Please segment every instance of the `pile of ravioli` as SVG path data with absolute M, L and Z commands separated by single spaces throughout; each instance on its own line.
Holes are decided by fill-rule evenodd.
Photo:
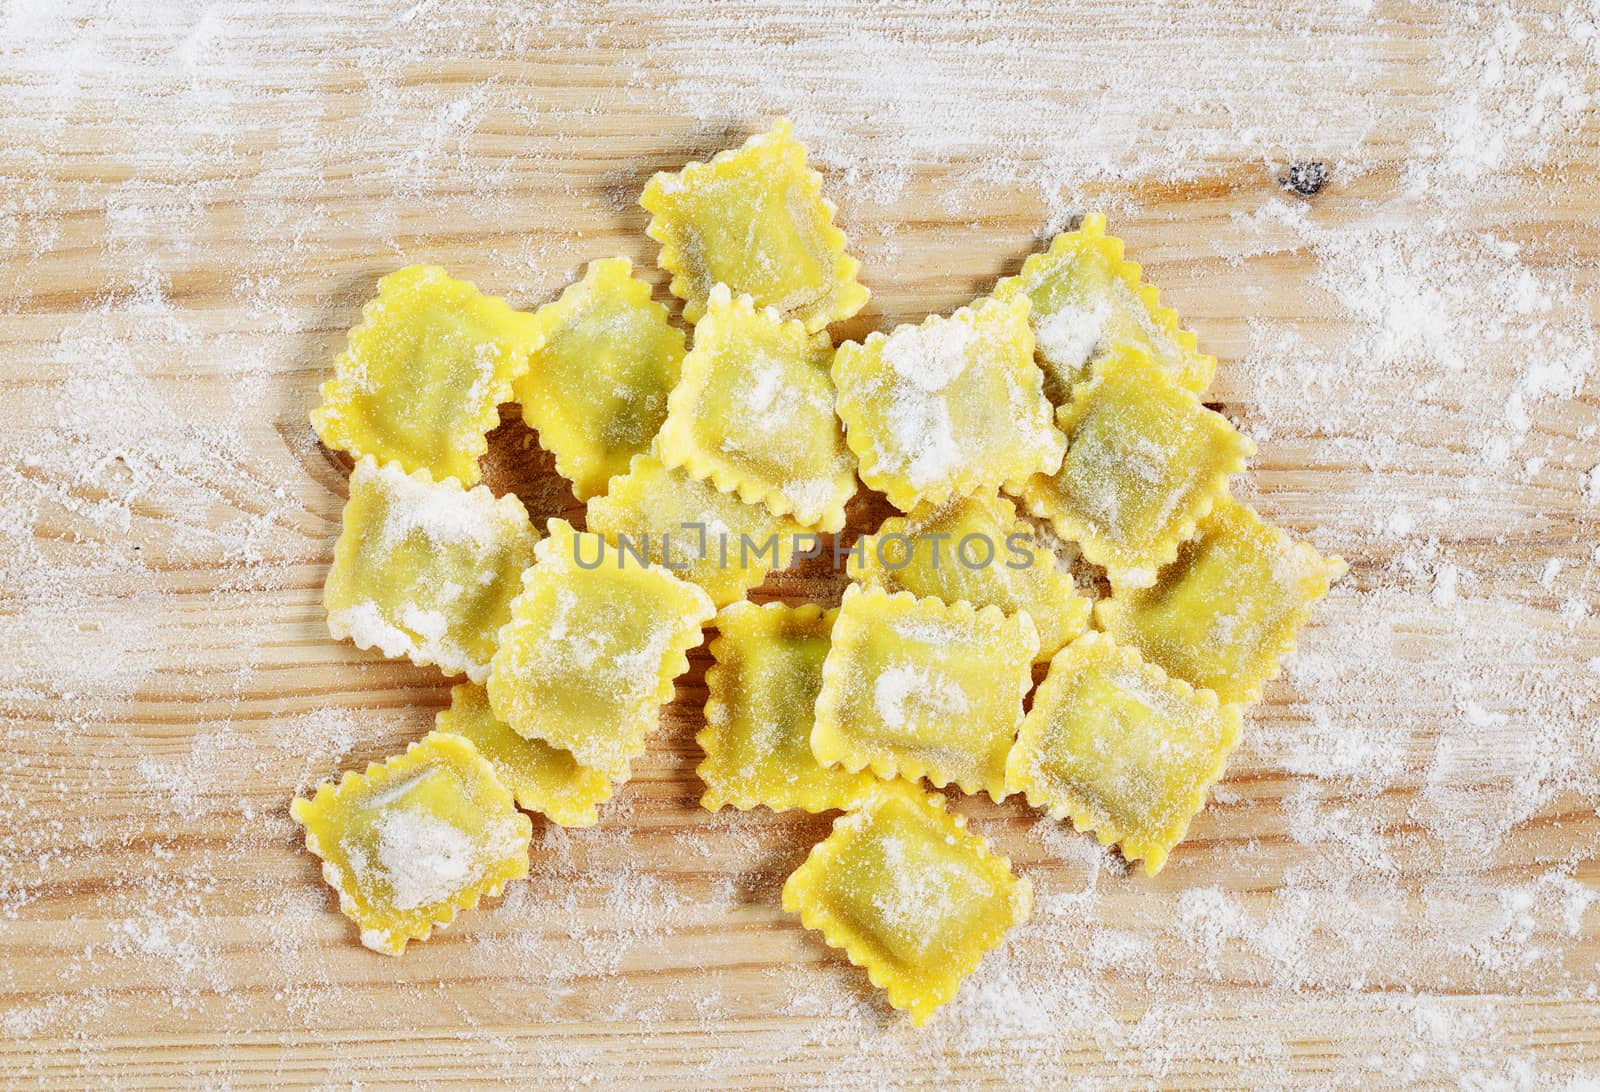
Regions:
M 434 730 L 403 753 L 292 801 L 292 813 L 365 945 L 394 955 L 528 871 L 532 811 L 559 825 L 589 826 L 642 752 L 707 626 L 714 628 L 700 766 L 704 806 L 843 812 L 784 887 L 781 900 L 921 1023 L 1031 908 L 1031 885 L 920 783 L 1025 800 L 1159 871 L 1239 741 L 1242 705 L 1256 699 L 1342 564 L 1289 537 L 1227 494 L 1254 446 L 1199 399 L 1215 367 L 1093 215 L 966 308 L 834 347 L 826 327 L 857 313 L 869 297 L 804 150 L 783 121 L 737 148 L 651 179 L 641 199 L 693 343 L 621 257 L 597 261 L 553 303 L 525 314 L 432 266 L 410 266 L 381 279 L 311 417 L 324 443 L 356 459 L 325 598 L 331 635 L 461 678 Z M 586 531 L 552 519 L 541 537 L 518 498 L 477 485 L 487 432 L 512 400 L 586 508 Z M 850 584 L 837 608 L 747 602 L 746 595 L 821 535 L 840 532 L 859 481 L 902 511 L 847 551 Z M 1024 514 L 1103 571 L 1110 593 L 1092 601 Z

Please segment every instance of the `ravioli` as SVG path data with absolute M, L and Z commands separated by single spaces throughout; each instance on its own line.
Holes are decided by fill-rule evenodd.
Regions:
M 620 548 L 625 542 L 631 549 L 703 588 L 719 608 L 743 598 L 749 590 L 760 585 L 772 570 L 787 568 L 806 529 L 791 518 L 773 515 L 764 505 L 748 503 L 678 469 L 668 469 L 655 455 L 636 455 L 628 472 L 612 481 L 608 494 L 589 503 L 586 516 L 588 529 Z
M 1175 679 L 1102 633 L 1087 633 L 1056 655 L 1025 719 L 1007 762 L 1007 787 L 1057 818 L 1070 819 L 1078 830 L 1095 832 L 1103 844 L 1117 844 L 1128 861 L 1143 861 L 1147 875 L 1158 873 L 1204 803 L 1211 785 L 1219 778 L 1240 737 L 1240 710 L 1234 705 L 1220 705 L 1216 694 Z
M 962 980 L 977 967 L 984 953 L 999 944 L 1011 927 L 1028 919 L 1033 904 L 1030 882 L 1013 874 L 1008 859 L 993 853 L 984 839 L 967 830 L 964 818 L 947 813 L 943 799 L 901 782 L 881 784 L 835 822 L 833 831 L 786 881 L 782 894 L 783 907 L 866 970 L 873 985 L 885 990 L 891 1007 L 909 1011 L 914 1025 L 922 1025 L 937 1008 L 955 997 Z
M 476 684 L 460 684 L 451 689 L 451 705 L 436 716 L 436 731 L 465 737 L 488 760 L 500 782 L 512 793 L 519 807 L 541 813 L 560 826 L 587 827 L 597 823 L 597 805 L 611 797 L 612 785 L 604 773 L 579 765 L 570 753 L 536 739 L 526 739 L 495 718 L 485 690 Z
M 354 468 L 334 558 L 325 583 L 324 600 L 331 636 L 422 665 L 437 665 L 447 674 L 464 674 L 478 683 L 486 679 L 500 628 L 510 617 L 510 602 L 519 593 L 521 573 L 532 562 L 537 534 L 516 496 L 496 497 L 481 485 L 466 491 L 456 479 L 432 480 L 426 469 L 407 474 L 394 462 L 380 466 L 366 456 Z
M 754 504 L 763 504 L 774 516 L 788 516 L 808 527 L 835 532 L 844 526 L 844 505 L 856 491 L 855 466 L 834 411 L 834 392 L 830 376 L 831 344 L 825 333 L 808 334 L 799 322 L 782 320 L 774 309 L 757 309 L 748 296 L 733 297 L 720 283 L 711 293 L 707 311 L 696 328 L 693 348 L 684 361 L 682 381 L 669 397 L 669 412 L 657 442 L 661 462 Z
M 714 662 L 707 672 L 706 726 L 695 738 L 706 756 L 695 771 L 707 787 L 701 804 L 713 812 L 728 804 L 743 811 L 762 804 L 776 811 L 797 808 L 815 812 L 846 807 L 877 782 L 867 772 L 852 773 L 819 764 L 810 747 L 815 707 L 836 610 L 825 612 L 813 603 L 799 607 L 737 603 L 719 612 L 716 623 L 719 634 L 709 643 Z
M 512 387 L 526 423 L 537 430 L 540 445 L 554 454 L 557 471 L 571 483 L 575 498 L 581 501 L 604 494 L 611 477 L 626 472 L 631 458 L 648 450 L 666 415 L 667 396 L 678 381 L 685 348 L 684 332 L 672 324 L 664 307 L 652 301 L 649 286 L 631 275 L 631 263 L 624 257 L 591 261 L 582 280 L 568 287 L 558 300 L 539 309 L 534 316 L 544 344 L 531 355 L 528 371 Z
M 856 771 L 869 768 L 880 778 L 926 779 L 939 788 L 953 782 L 968 794 L 986 790 L 996 801 L 1005 797 L 1004 764 L 1023 714 L 1022 699 L 1032 685 L 1031 665 L 1039 643 L 1032 621 L 1025 615 L 1007 617 L 995 606 L 978 610 L 965 601 L 949 605 L 937 599 L 852 586 L 845 592 L 824 666 L 811 744 L 818 761 Z
M 1158 570 L 1175 557 L 1178 547 L 1226 489 L 1229 476 L 1242 470 L 1255 445 L 1136 351 L 1121 348 L 1097 365 L 1093 378 L 1075 387 L 1071 402 L 1058 412 L 1058 421 L 1067 438 L 1067 450 L 1058 472 L 1032 476 L 1020 489 L 1033 515 L 1047 519 L 1062 536 L 1077 543 L 1088 560 L 1106 568 L 1113 586 L 1140 587 L 1154 582 Z
M 377 296 L 364 307 L 361 323 L 349 332 L 347 347 L 335 363 L 335 376 L 321 386 L 322 403 L 311 413 L 311 422 L 326 446 L 382 462 L 397 461 L 406 471 L 427 470 L 436 480 L 452 476 L 468 486 L 480 480 L 478 460 L 487 450 L 486 433 L 498 423 L 497 405 L 511 400 L 512 383 L 528 369 L 530 355 L 542 345 L 542 335 L 533 316 L 513 310 L 500 299 L 481 295 L 472 284 L 452 278 L 438 266 L 414 265 L 393 272 L 379 281 Z
M 862 585 L 937 597 L 948 603 L 966 601 L 977 607 L 995 606 L 1008 615 L 1027 613 L 1041 640 L 1036 659 L 1042 663 L 1088 626 L 1092 602 L 1078 593 L 1072 575 L 1057 568 L 1053 551 L 1040 543 L 1009 500 L 991 493 L 916 508 L 909 516 L 887 518 L 874 535 L 864 536 L 849 557 L 849 574 Z
M 524 573 L 522 593 L 511 603 L 511 620 L 501 629 L 486 686 L 494 716 L 523 738 L 538 739 L 572 754 L 578 763 L 619 782 L 627 777 L 630 760 L 643 752 L 647 736 L 658 724 L 660 708 L 673 697 L 674 679 L 688 669 L 686 653 L 701 641 L 701 626 L 716 613 L 707 593 L 661 568 L 622 555 L 599 536 L 575 531 L 562 520 L 551 520 L 548 537 L 535 549 L 536 563 Z
M 939 504 L 951 498 L 993 491 L 1003 484 L 1058 469 L 1065 445 L 1042 389 L 1043 377 L 1033 358 L 1033 338 L 1027 322 L 1028 300 L 1019 296 L 1009 301 L 985 300 L 947 316 L 931 316 L 919 325 L 900 325 L 889 334 L 873 333 L 863 343 L 845 342 L 835 354 L 832 372 L 837 391 L 837 411 L 845 426 L 847 442 L 858 459 L 861 480 L 905 513 L 919 504 Z
M 310 417 L 323 442 L 356 458 L 324 599 L 332 635 L 462 677 L 425 740 L 291 803 L 291 813 L 367 947 L 397 955 L 527 870 L 533 810 L 559 826 L 592 827 L 657 727 L 708 621 L 714 620 L 698 766 L 702 807 L 845 812 L 784 885 L 781 901 L 922 1025 L 1031 909 L 1032 887 L 920 781 L 1003 800 L 1012 792 L 1158 873 L 1181 843 L 1239 742 L 1242 704 L 1258 698 L 1342 564 L 1266 524 L 1227 493 L 1255 446 L 1199 401 L 1216 365 L 1094 215 L 968 306 L 835 347 L 828 326 L 858 314 L 870 297 L 804 148 L 785 119 L 739 147 L 652 177 L 639 198 L 683 316 L 679 324 L 625 257 L 596 260 L 551 303 L 528 315 L 433 266 L 409 266 L 381 279 Z M 585 532 L 553 519 L 542 542 L 519 499 L 475 486 L 499 406 L 511 398 L 577 499 Z M 742 602 L 776 570 L 822 554 L 863 482 L 899 511 L 854 544 L 840 607 Z M 1093 604 L 1033 529 L 1104 570 L 1113 592 Z
M 654 174 L 639 201 L 653 215 L 646 233 L 661 245 L 659 265 L 671 275 L 670 291 L 685 301 L 684 320 L 697 323 L 706 311 L 714 284 L 726 284 L 736 294 L 749 294 L 758 307 L 771 307 L 813 332 L 858 313 L 870 293 L 856 280 L 860 262 L 846 252 L 846 237 L 833 223 L 835 205 L 821 196 L 821 176 L 806 166 L 806 147 L 793 138 L 791 122 L 781 118 L 768 132 L 751 137 L 742 147 L 721 152 L 708 163 L 691 162 L 679 172 Z
M 459 910 L 473 908 L 483 896 L 497 896 L 508 881 L 528 874 L 531 821 L 515 809 L 510 793 L 501 785 L 489 763 L 462 737 L 434 732 L 383 764 L 370 764 L 364 773 L 348 771 L 338 783 L 323 783 L 311 799 L 295 798 L 290 814 L 305 830 L 306 847 L 322 861 L 323 876 L 339 895 L 340 910 L 360 927 L 362 944 L 376 951 L 400 956 L 409 941 L 426 939 L 435 927 L 448 926 Z
M 1256 701 L 1263 684 L 1278 673 L 1282 660 L 1295 648 L 1297 631 L 1346 565 L 1340 558 L 1324 558 L 1310 546 L 1263 522 L 1250 507 L 1226 500 L 1219 502 L 1152 588 L 1119 590 L 1095 607 L 1098 624 L 1121 643 L 1137 648 L 1146 659 L 1194 685 L 1215 690 L 1224 701 Z
M 1031 303 L 1030 319 L 1035 335 L 1037 357 L 1046 374 L 1046 392 L 1058 405 L 1066 402 L 1074 385 L 1089 378 L 1093 366 L 1123 344 L 1144 353 L 1179 385 L 1200 394 L 1209 386 L 1216 366 L 1216 358 L 1198 352 L 1196 335 L 1180 326 L 1175 311 L 1161 305 L 1157 288 L 1143 282 L 1140 266 L 1126 259 L 1122 240 L 1105 235 L 1105 216 L 1091 213 L 1077 230 L 1056 236 L 1047 251 L 1028 257 L 1019 274 L 999 281 L 992 295 L 1001 300 L 1025 295 Z

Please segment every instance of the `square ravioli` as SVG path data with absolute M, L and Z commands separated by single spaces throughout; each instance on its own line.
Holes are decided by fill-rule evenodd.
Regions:
M 1052 419 L 1052 408 L 1042 392 L 1042 374 L 1033 359 L 1033 337 L 1027 324 L 1028 300 L 1019 296 L 1009 301 L 985 300 L 947 316 L 931 316 L 918 325 L 901 325 L 887 335 L 873 332 L 864 343 L 846 342 L 835 354 L 832 372 L 837 391 L 837 411 L 845 426 L 847 442 L 859 461 L 861 480 L 906 513 L 919 503 L 939 504 L 948 499 L 997 489 L 1001 484 L 1057 470 L 1065 444 Z
M 742 147 L 721 152 L 708 163 L 692 162 L 676 173 L 657 172 L 645 188 L 639 203 L 653 215 L 646 233 L 661 245 L 659 266 L 672 275 L 670 291 L 685 301 L 684 320 L 695 324 L 705 313 L 713 286 L 720 283 L 801 323 L 811 333 L 858 313 L 870 293 L 856 279 L 860 263 L 846 252 L 846 237 L 832 222 L 836 206 L 821 196 L 821 175 L 806 167 L 806 148 L 792 137 L 790 121 L 782 118 L 766 133 L 751 137 Z
M 695 737 L 706 756 L 695 772 L 707 786 L 701 804 L 714 812 L 727 803 L 743 811 L 762 804 L 776 811 L 798 807 L 813 812 L 846 807 L 877 781 L 870 774 L 823 766 L 813 755 L 810 744 L 816 702 L 835 612 L 810 604 L 794 608 L 778 604 L 737 603 L 718 613 L 718 634 L 709 644 L 715 663 L 707 672 L 706 727 Z
M 1020 489 L 1033 515 L 1047 519 L 1062 536 L 1079 544 L 1086 559 L 1107 569 L 1113 586 L 1147 587 L 1226 489 L 1228 476 L 1242 470 L 1255 445 L 1136 351 L 1120 349 L 1096 366 L 1094 378 L 1075 387 L 1071 402 L 1057 413 L 1067 440 L 1067 451 L 1057 473 L 1031 477 Z
M 716 611 L 705 592 L 660 567 L 637 562 L 593 534 L 575 532 L 565 521 L 551 520 L 548 537 L 536 547 L 536 563 L 523 575 L 523 590 L 511 605 L 511 619 L 502 629 L 486 687 L 494 715 L 521 736 L 568 751 L 582 765 L 602 772 L 616 782 L 626 778 L 630 761 L 643 752 L 647 736 L 658 725 L 660 708 L 673 698 L 675 678 L 688 669 L 686 653 L 701 641 L 701 627 Z
M 305 829 L 305 846 L 322 861 L 325 880 L 338 892 L 341 911 L 359 926 L 362 944 L 376 951 L 400 956 L 409 941 L 426 939 L 434 928 L 449 925 L 458 910 L 475 908 L 481 897 L 498 895 L 507 881 L 528 874 L 531 821 L 518 811 L 488 762 L 464 738 L 434 732 L 383 764 L 370 764 L 364 773 L 348 771 L 338 783 L 323 783 L 311 799 L 297 798 L 291 803 L 291 817 Z
M 1024 614 L 1007 617 L 995 606 L 977 610 L 969 603 L 947 604 L 937 599 L 852 586 L 846 590 L 832 633 L 833 644 L 824 664 L 811 745 L 818 760 L 856 772 L 868 767 L 881 778 L 927 779 L 938 788 L 954 782 L 965 792 L 987 791 L 997 802 L 1005 797 L 1005 761 L 1023 714 L 1022 699 L 1032 685 L 1031 666 L 1039 643 L 1032 621 Z
M 1042 663 L 1087 627 L 1092 601 L 1078 593 L 1072 575 L 1058 568 L 1053 551 L 1037 541 L 1030 527 L 1018 517 L 1012 502 L 993 493 L 917 507 L 909 516 L 887 518 L 875 534 L 861 537 L 849 560 L 850 575 L 865 586 L 936 597 L 948 603 L 966 601 L 977 607 L 994 606 L 1010 616 L 1025 611 L 1035 624 L 1041 643 L 1035 659 Z
M 584 767 L 569 753 L 539 740 L 522 738 L 494 716 L 485 688 L 474 684 L 459 684 L 451 689 L 451 705 L 436 715 L 436 731 L 465 737 L 492 766 L 498 779 L 513 795 L 518 807 L 541 813 L 560 826 L 587 827 L 597 823 L 597 805 L 611 797 L 612 785 L 603 772 Z
M 321 387 L 322 404 L 311 413 L 311 422 L 326 446 L 383 462 L 395 460 L 407 471 L 426 469 L 436 478 L 453 477 L 470 486 L 481 478 L 477 460 L 487 451 L 486 433 L 498 423 L 497 405 L 511 400 L 512 383 L 522 375 L 542 339 L 534 316 L 510 309 L 501 299 L 481 295 L 472 284 L 452 278 L 436 265 L 406 267 L 379 280 L 377 296 L 364 307 L 361 323 L 350 331 L 346 350 L 337 358 L 334 376 Z
M 1095 607 L 1101 628 L 1174 676 L 1216 691 L 1225 702 L 1258 700 L 1262 685 L 1277 674 L 1283 658 L 1293 651 L 1298 629 L 1346 566 L 1340 558 L 1323 558 L 1314 548 L 1261 521 L 1251 508 L 1225 499 L 1219 502 L 1154 586 L 1146 589 L 1121 589 Z
M 1240 737 L 1240 713 L 1235 705 L 1220 705 L 1215 693 L 1169 677 L 1158 667 L 1145 663 L 1133 649 L 1120 647 L 1102 633 L 1082 635 L 1053 659 L 1007 762 L 1007 786 L 1059 819 L 1070 819 L 1078 830 L 1095 832 L 1102 844 L 1118 844 L 1128 862 L 1143 860 L 1146 874 L 1157 874 L 1204 804 L 1211 785 L 1219 778 Z
M 809 532 L 791 518 L 773 515 L 764 505 L 750 504 L 680 470 L 667 468 L 656 456 L 647 454 L 634 457 L 628 473 L 613 480 L 606 496 L 590 502 L 586 515 L 588 529 L 620 548 L 625 541 L 637 553 L 703 588 L 718 608 L 741 599 L 752 588 L 759 586 L 772 570 L 787 568 L 795 551 L 796 538 Z
M 826 333 L 808 334 L 798 322 L 782 320 L 774 309 L 756 309 L 749 296 L 732 297 L 727 287 L 719 284 L 711 293 L 707 311 L 695 329 L 693 348 L 684 360 L 682 380 L 669 397 L 669 412 L 658 439 L 658 454 L 663 462 L 754 504 L 763 504 L 776 516 L 790 516 L 803 525 L 835 532 L 844 526 L 844 505 L 856 491 L 855 465 L 834 412 L 834 391 L 829 372 L 832 347 Z
M 976 968 L 985 952 L 999 944 L 1010 927 L 1028 920 L 1033 899 L 1029 880 L 1015 876 L 1007 859 L 992 852 L 983 838 L 966 830 L 965 819 L 947 813 L 944 800 L 899 781 L 878 786 L 857 807 L 835 821 L 833 831 L 783 885 L 782 906 L 867 971 L 871 983 L 886 991 L 891 1007 L 910 1011 L 914 1025 L 921 1026 L 938 1007 L 954 998 L 962 980 Z
M 1216 365 L 1215 358 L 1198 352 L 1195 334 L 1179 326 L 1176 312 L 1160 305 L 1158 289 L 1143 282 L 1140 266 L 1125 259 L 1122 240 L 1105 235 L 1105 216 L 1093 213 L 1074 231 L 1056 236 L 1047 251 L 1028 257 L 1019 274 L 999 281 L 992 295 L 1001 300 L 1026 295 L 1031 302 L 1030 321 L 1035 334 L 1037 356 L 1046 374 L 1046 393 L 1058 404 L 1065 404 L 1074 385 L 1088 378 L 1094 365 L 1122 343 L 1142 351 L 1178 384 L 1199 394 L 1210 384 Z
M 478 683 L 486 679 L 500 628 L 510 617 L 510 602 L 519 593 L 521 573 L 532 563 L 537 535 L 520 500 L 510 495 L 497 498 L 481 485 L 466 491 L 456 479 L 432 480 L 425 469 L 406 474 L 395 462 L 379 466 L 368 456 L 356 464 L 323 597 L 333 638 L 351 640 L 360 648 L 379 647 L 385 655 L 438 666 L 447 674 L 465 674 Z
M 666 416 L 667 396 L 677 383 L 685 350 L 685 334 L 672 324 L 665 308 L 651 299 L 650 286 L 632 276 L 628 258 L 591 261 L 582 280 L 568 287 L 557 300 L 534 314 L 544 342 L 532 355 L 527 373 L 512 386 L 526 423 L 537 431 L 540 445 L 554 454 L 558 472 L 572 484 L 574 496 L 581 501 L 603 494 L 611 477 L 625 472 L 632 456 L 647 451 Z

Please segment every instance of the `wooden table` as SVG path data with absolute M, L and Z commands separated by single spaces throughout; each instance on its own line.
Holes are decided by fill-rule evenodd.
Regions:
M 1595 384 L 1600 136 L 1595 5 L 1107 2 L 963 5 L 414 2 L 151 3 L 0 5 L 0 390 L 0 1083 L 55 1088 L 452 1083 L 726 1087 L 1080 1081 L 1091 1087 L 1451 1084 L 1600 1075 L 1600 711 Z M 930 1027 L 916 1032 L 882 1005 L 859 973 L 778 909 L 777 888 L 829 825 L 826 815 L 704 813 L 693 773 L 706 653 L 697 653 L 646 759 L 592 832 L 536 826 L 532 878 L 396 961 L 360 948 L 286 816 L 290 795 L 419 737 L 448 696 L 444 679 L 328 639 L 320 604 L 349 464 L 318 446 L 305 418 L 343 337 L 383 272 L 434 260 L 527 308 L 549 299 L 593 257 L 627 254 L 666 298 L 635 198 L 647 176 L 736 141 L 782 112 L 810 144 L 876 295 L 840 338 L 955 307 L 984 290 L 1073 214 L 1099 207 L 1221 363 L 1210 398 L 1261 443 L 1240 492 L 1269 517 L 1351 562 L 1287 674 L 1248 715 L 1245 746 L 1166 870 L 1151 880 L 1017 801 L 956 803 L 1036 884 L 1038 912 Z M 537 519 L 582 513 L 513 413 L 491 439 L 490 482 L 520 492 Z M 841 580 L 819 567 L 774 577 L 760 596 L 834 601 Z M 1328 163 L 1328 186 L 1306 198 L 1279 183 L 1292 161 Z M 871 527 L 887 509 L 869 498 L 852 507 L 852 532 Z

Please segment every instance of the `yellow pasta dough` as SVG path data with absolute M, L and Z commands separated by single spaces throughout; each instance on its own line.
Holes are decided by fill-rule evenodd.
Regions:
M 992 493 L 917 507 L 909 516 L 887 518 L 874 535 L 862 537 L 848 564 L 852 577 L 865 585 L 935 597 L 950 603 L 964 600 L 977 607 L 995 606 L 1010 616 L 1024 611 L 1032 619 L 1041 641 L 1036 660 L 1044 662 L 1087 626 L 1092 603 L 1078 592 L 1071 574 L 1057 568 L 1052 550 L 1037 542 L 1030 527 L 1019 518 L 1011 501 Z
M 523 576 L 523 591 L 511 605 L 511 620 L 501 629 L 487 684 L 493 714 L 522 737 L 540 740 L 571 753 L 578 762 L 619 782 L 627 776 L 629 761 L 643 752 L 647 735 L 657 726 L 660 707 L 673 697 L 673 680 L 687 669 L 686 652 L 700 642 L 702 625 L 716 612 L 706 592 L 663 569 L 621 555 L 598 535 L 576 532 L 562 520 L 551 520 L 548 537 L 536 547 L 536 562 Z
M 1330 583 L 1346 570 L 1342 559 L 1321 557 L 1314 548 L 1265 523 L 1249 507 L 1225 500 L 1219 502 L 1152 588 L 1119 590 L 1095 607 L 1099 624 L 1120 642 L 1134 647 L 1173 676 L 1216 691 L 1224 701 L 1257 701 L 1263 684 L 1277 674 L 1282 659 L 1294 649 L 1297 630 L 1308 618 L 1312 605 L 1327 593 Z
M 882 783 L 855 807 L 835 821 L 833 831 L 783 885 L 782 905 L 868 973 L 873 984 L 886 991 L 890 1006 L 911 1012 L 913 1024 L 921 1026 L 936 1009 L 954 997 L 963 978 L 976 968 L 985 952 L 998 945 L 1011 927 L 1028 919 L 1033 902 L 1030 882 L 1012 873 L 1008 859 L 993 853 L 984 839 L 968 831 L 963 818 L 947 813 L 943 799 L 904 783 Z
M 466 491 L 456 479 L 432 480 L 425 469 L 406 474 L 395 462 L 379 466 L 366 456 L 354 468 L 333 564 L 327 575 L 324 596 L 330 633 L 337 639 L 350 639 L 361 648 L 379 647 L 389 657 L 405 657 L 420 665 L 436 664 L 448 674 L 465 674 L 479 683 L 486 678 L 500 628 L 508 619 L 511 600 L 519 593 L 521 572 L 532 562 L 537 535 L 520 500 L 510 495 L 497 498 L 481 485 Z
M 727 803 L 743 811 L 761 804 L 775 810 L 800 808 L 813 812 L 845 807 L 877 782 L 869 774 L 820 765 L 810 748 L 816 701 L 835 612 L 810 604 L 794 608 L 775 603 L 759 606 L 745 602 L 726 607 L 717 617 L 718 634 L 709 644 L 715 663 L 707 672 L 706 727 L 695 737 L 706 756 L 695 771 L 707 786 L 701 804 L 714 812 Z
M 1028 326 L 1026 296 L 1005 301 L 985 300 L 947 316 L 931 316 L 919 325 L 902 325 L 887 335 L 873 332 L 864 343 L 845 342 L 835 354 L 832 372 L 837 391 L 837 411 L 845 426 L 847 442 L 859 461 L 861 480 L 906 513 L 919 503 L 939 504 L 950 498 L 995 490 L 1003 483 L 1054 472 L 1060 464 L 1065 441 L 1052 420 L 1052 408 L 1042 393 L 1042 374 L 1033 359 L 1033 337 Z
M 1032 685 L 1031 665 L 1039 643 L 1032 621 L 1024 614 L 1007 617 L 995 606 L 977 610 L 968 602 L 947 604 L 938 599 L 852 586 L 846 590 L 832 633 L 833 645 L 825 662 L 811 745 L 818 760 L 854 771 L 869 768 L 880 777 L 926 778 L 939 788 L 953 782 L 966 792 L 987 791 L 995 801 L 1005 798 L 1004 763 L 1023 714 L 1022 699 Z
M 579 501 L 605 493 L 610 477 L 625 472 L 632 457 L 648 450 L 666 415 L 667 396 L 678 381 L 685 345 L 684 333 L 670 322 L 666 309 L 652 300 L 649 286 L 631 275 L 631 264 L 625 257 L 591 261 L 582 280 L 568 287 L 557 301 L 543 307 L 534 315 L 544 342 L 532 355 L 527 373 L 512 387 L 526 423 L 537 430 L 540 444 L 554 454 L 558 472 L 569 480 Z
M 1056 236 L 1048 250 L 1028 258 L 1018 275 L 1000 280 L 992 294 L 999 299 L 1027 296 L 1031 302 L 1030 321 L 1035 332 L 1037 356 L 1045 372 L 1047 395 L 1063 405 L 1075 384 L 1088 378 L 1093 365 L 1123 344 L 1144 352 L 1179 385 L 1199 393 L 1207 389 L 1215 370 L 1216 358 L 1198 352 L 1195 334 L 1179 326 L 1176 312 L 1160 305 L 1158 289 L 1143 282 L 1139 265 L 1125 259 L 1122 240 L 1105 235 L 1105 217 L 1093 213 L 1074 231 Z
M 426 939 L 434 928 L 450 924 L 458 910 L 474 908 L 482 896 L 497 896 L 507 881 L 528 874 L 531 827 L 528 817 L 516 811 L 510 793 L 499 783 L 490 764 L 462 737 L 434 732 L 383 764 L 370 764 L 365 773 L 347 772 L 339 782 L 322 784 L 311 799 L 295 798 L 290 815 L 304 827 L 306 848 L 322 860 L 324 878 L 338 892 L 341 911 L 359 926 L 363 945 L 389 955 L 401 955 L 408 941 Z
M 774 310 L 756 308 L 748 296 L 733 297 L 720 283 L 711 293 L 707 311 L 696 327 L 693 348 L 684 360 L 682 380 L 669 399 L 669 411 L 657 444 L 661 461 L 755 504 L 764 504 L 775 516 L 791 516 L 803 525 L 835 532 L 844 526 L 844 505 L 856 491 L 855 465 L 834 412 L 834 393 L 829 371 L 831 344 L 825 333 L 808 334 L 799 322 L 782 320 Z
M 1120 347 L 1096 366 L 1093 378 L 1076 386 L 1071 400 L 1057 415 L 1068 442 L 1066 454 L 1057 473 L 1031 477 L 1020 489 L 1034 515 L 1048 519 L 1061 535 L 1078 543 L 1087 559 L 1106 568 L 1114 586 L 1141 587 L 1154 582 L 1158 569 L 1172 559 L 1197 522 L 1226 491 L 1228 476 L 1241 470 L 1255 450 L 1253 443 L 1136 351 Z
M 484 688 L 474 684 L 459 684 L 451 689 L 451 705 L 437 714 L 436 731 L 465 737 L 492 766 L 498 779 L 513 795 L 519 807 L 541 813 L 560 826 L 589 827 L 597 822 L 596 806 L 611 797 L 612 782 L 602 772 L 579 765 L 570 753 L 541 741 L 520 736 L 495 717 Z
M 807 531 L 791 518 L 773 515 L 764 505 L 750 504 L 678 469 L 668 469 L 655 455 L 635 455 L 628 473 L 613 479 L 606 496 L 590 502 L 586 513 L 588 529 L 620 547 L 625 541 L 641 554 L 703 588 L 718 607 L 740 600 L 750 589 L 760 585 L 771 571 L 788 567 L 798 538 Z
M 721 152 L 708 163 L 692 162 L 676 173 L 657 173 L 646 186 L 639 203 L 653 215 L 646 232 L 661 245 L 659 265 L 672 275 L 670 290 L 685 302 L 684 318 L 694 324 L 704 315 L 714 284 L 727 284 L 734 293 L 749 294 L 760 308 L 770 306 L 814 332 L 860 311 L 870 293 L 856 279 L 860 263 L 846 252 L 846 238 L 833 222 L 835 206 L 821 196 L 821 176 L 806 166 L 806 147 L 792 138 L 790 121 L 782 118 L 767 132 L 750 138 L 742 147 Z
M 512 310 L 501 299 L 481 295 L 472 284 L 451 278 L 438 266 L 403 267 L 379 281 L 377 296 L 363 310 L 362 322 L 350 331 L 346 351 L 336 360 L 334 377 L 322 385 L 322 402 L 310 418 L 324 444 L 360 457 L 369 455 L 381 462 L 396 461 L 407 471 L 427 469 L 435 478 L 453 477 L 470 486 L 480 479 L 478 459 L 488 450 L 485 435 L 498 422 L 497 405 L 511 400 L 511 384 L 523 374 L 543 338 L 533 316 Z
M 1216 693 L 1172 678 L 1102 633 L 1087 633 L 1056 655 L 1025 719 L 1007 763 L 1007 787 L 1025 794 L 1030 804 L 1072 821 L 1076 829 L 1095 832 L 1103 845 L 1117 843 L 1128 861 L 1143 861 L 1147 875 L 1158 872 L 1197 814 L 1240 738 L 1239 707 L 1219 704 Z

